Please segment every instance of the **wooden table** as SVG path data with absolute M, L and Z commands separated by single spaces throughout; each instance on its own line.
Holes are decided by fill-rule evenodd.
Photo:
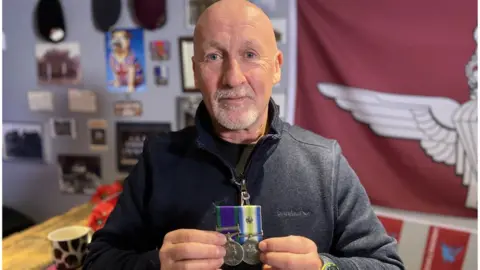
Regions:
M 13 234 L 3 240 L 3 270 L 40 270 L 53 263 L 53 257 L 50 243 L 47 238 L 48 233 L 54 230 L 65 226 L 76 225 L 87 225 L 87 219 L 94 205 L 87 203 L 73 208 L 63 215 L 56 216 L 40 224 L 31 227 L 21 232 Z

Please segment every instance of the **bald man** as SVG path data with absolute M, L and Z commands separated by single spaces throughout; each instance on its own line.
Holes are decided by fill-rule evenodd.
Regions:
M 339 146 L 336 142 L 283 122 L 278 116 L 278 107 L 271 98 L 272 86 L 280 81 L 283 56 L 277 47 L 271 22 L 259 8 L 244 0 L 222 0 L 209 7 L 199 18 L 194 34 L 194 55 L 192 59 L 196 86 L 202 91 L 203 99 L 196 113 L 195 126 L 145 141 L 143 153 L 137 164 L 125 181 L 123 193 L 103 229 L 95 233 L 85 265 L 86 269 L 193 269 L 197 270 L 230 269 L 301 269 L 305 270 L 366 269 L 405 269 L 397 253 L 395 240 L 387 235 L 372 209 L 364 189 L 343 155 Z

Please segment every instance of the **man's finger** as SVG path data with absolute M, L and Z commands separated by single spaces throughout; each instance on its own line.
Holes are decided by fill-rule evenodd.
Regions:
M 193 242 L 206 244 L 217 245 L 222 245 L 226 244 L 226 239 L 225 235 L 217 232 L 211 231 L 205 231 L 193 229 L 179 229 L 181 230 L 172 231 L 166 235 L 164 241 L 168 243 L 176 244 L 181 243 L 188 243 Z
M 208 270 L 217 269 L 221 267 L 223 265 L 224 261 L 223 259 L 205 259 L 201 260 L 190 260 L 178 261 L 173 264 L 173 269 L 192 270 Z
M 318 267 L 318 261 L 314 260 L 312 256 L 308 256 L 304 254 L 298 254 L 279 252 L 269 252 L 267 253 L 262 253 L 260 256 L 260 260 L 265 264 L 269 265 L 273 269 L 315 269 L 315 267 Z
M 297 236 L 290 236 L 286 237 L 282 237 L 270 238 L 264 240 L 259 243 L 259 249 L 263 252 L 284 252 L 300 254 L 304 254 L 316 251 L 316 247 L 315 243 L 308 239 L 303 237 Z
M 224 247 L 214 245 L 193 242 L 189 243 L 172 244 L 169 249 L 170 258 L 175 261 L 197 259 L 222 259 L 225 255 L 226 251 Z

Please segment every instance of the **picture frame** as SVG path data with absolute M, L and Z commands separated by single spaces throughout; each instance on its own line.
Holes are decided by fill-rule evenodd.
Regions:
M 166 133 L 171 131 L 171 123 L 167 122 L 116 122 L 116 140 L 117 162 L 117 170 L 121 173 L 129 173 L 137 163 L 143 151 L 143 143 L 146 138 L 151 138 L 162 133 Z
M 181 130 L 189 126 L 195 125 L 195 119 L 196 111 L 199 105 L 203 99 L 201 95 L 190 95 L 186 96 L 179 96 L 177 99 L 177 130 Z
M 194 54 L 193 43 L 193 37 L 180 37 L 178 40 L 179 45 L 180 59 L 180 67 L 182 86 L 183 92 L 197 92 L 201 91 L 195 86 L 195 80 L 193 70 L 192 62 L 192 58 Z
M 57 158 L 59 179 L 59 189 L 62 193 L 75 194 L 82 194 L 91 195 L 95 193 L 98 186 L 102 185 L 102 174 L 101 157 L 98 155 L 89 155 L 67 154 L 59 154 Z
M 212 4 L 220 0 L 185 0 L 185 5 L 186 11 L 185 9 L 186 27 L 188 29 L 194 29 L 197 21 L 200 16 L 206 8 L 207 8 Z
M 11 121 L 6 121 L 2 123 L 3 148 L 2 151 L 3 161 L 10 161 L 33 162 L 45 163 L 46 156 L 44 146 L 44 134 L 45 130 L 43 124 L 35 122 Z

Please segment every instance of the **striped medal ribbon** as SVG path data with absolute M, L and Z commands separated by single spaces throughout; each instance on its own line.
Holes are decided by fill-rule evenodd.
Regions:
M 242 244 L 247 240 L 253 240 L 260 242 L 263 238 L 261 206 L 257 205 L 243 205 L 241 206 L 216 206 L 216 227 L 219 232 L 232 235 L 232 239 Z

